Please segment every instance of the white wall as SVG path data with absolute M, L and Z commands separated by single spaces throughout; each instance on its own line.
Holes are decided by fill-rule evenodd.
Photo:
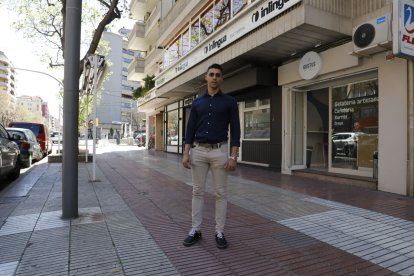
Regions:
M 382 62 L 379 68 L 379 163 L 378 190 L 401 194 L 406 194 L 407 168 L 407 72 L 407 64 L 406 60 L 400 59 L 394 59 L 393 61 L 387 62 Z

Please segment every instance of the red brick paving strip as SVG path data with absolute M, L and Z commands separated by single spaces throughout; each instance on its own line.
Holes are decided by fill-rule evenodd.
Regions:
M 173 178 L 143 166 L 137 170 L 136 163 L 120 158 L 110 158 L 106 159 L 98 159 L 98 165 L 137 217 L 150 233 L 155 241 L 182 275 L 320 275 L 324 273 L 328 275 L 392 275 L 392 272 L 291 229 L 266 219 L 235 205 L 229 203 L 226 237 L 229 242 L 229 247 L 225 250 L 216 249 L 214 237 L 214 198 L 207 193 L 205 203 L 205 217 L 202 230 L 203 238 L 198 244 L 187 248 L 182 245 L 182 241 L 187 233 L 191 224 L 191 187 Z

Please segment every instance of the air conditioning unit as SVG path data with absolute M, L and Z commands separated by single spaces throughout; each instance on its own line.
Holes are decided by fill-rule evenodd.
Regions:
M 364 55 L 369 55 L 383 51 L 392 49 L 391 22 L 391 15 L 384 15 L 369 21 L 363 23 L 353 28 L 352 37 L 353 42 L 354 46 L 354 52 L 351 54 Z

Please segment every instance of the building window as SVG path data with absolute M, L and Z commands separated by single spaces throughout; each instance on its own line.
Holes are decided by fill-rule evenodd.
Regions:
M 177 110 L 169 111 L 167 114 L 167 145 L 170 146 L 177 146 L 178 144 L 178 134 L 179 128 L 178 130 L 179 125 L 178 114 L 178 108 Z
M 188 29 L 183 33 L 182 38 L 182 55 L 186 55 L 190 50 L 190 36 L 189 29 Z
M 191 49 L 198 45 L 199 41 L 200 31 L 199 26 L 200 26 L 198 17 L 196 21 L 192 23 L 191 28 L 191 41 L 190 39 L 191 44 L 191 46 L 190 44 Z
M 202 41 L 213 32 L 214 28 L 213 22 L 214 12 L 213 6 L 211 6 L 201 15 L 200 20 L 200 41 Z
M 177 61 L 180 57 L 185 55 L 190 52 L 190 50 L 196 47 L 199 43 L 205 39 L 215 31 L 230 21 L 232 17 L 236 15 L 246 7 L 254 2 L 254 0 L 216 0 L 201 11 L 192 18 L 189 24 L 190 28 L 178 33 L 179 39 L 168 45 L 165 49 L 163 57 L 162 65 L 160 65 L 160 69 L 164 69 Z
M 245 102 L 244 117 L 244 139 L 263 139 L 270 140 L 270 99 L 265 100 L 254 100 Z
M 371 169 L 373 166 L 373 157 L 378 149 L 378 78 L 340 86 L 332 88 L 332 135 L 331 139 L 332 167 L 335 168 L 357 170 Z
M 234 0 L 232 1 L 233 5 L 233 16 L 235 16 L 237 14 L 247 6 L 247 0 Z
M 219 0 L 214 7 L 214 30 L 218 29 L 228 21 L 230 20 L 230 0 Z

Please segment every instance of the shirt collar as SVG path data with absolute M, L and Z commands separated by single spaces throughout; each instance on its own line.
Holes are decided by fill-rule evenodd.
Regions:
M 224 94 L 222 92 L 220 89 L 213 97 L 216 96 L 220 96 Z M 204 95 L 206 97 L 211 97 L 213 96 L 211 96 L 208 94 L 208 90 L 207 89 Z

